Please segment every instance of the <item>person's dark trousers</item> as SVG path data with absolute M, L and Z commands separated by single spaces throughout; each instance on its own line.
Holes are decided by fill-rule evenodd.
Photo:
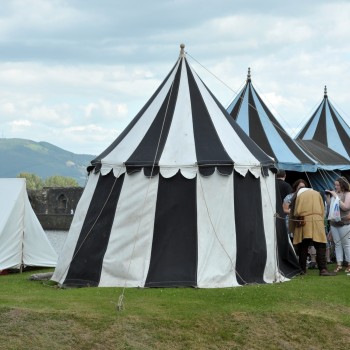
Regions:
M 298 257 L 299 257 L 299 264 L 301 269 L 305 274 L 306 272 L 306 267 L 308 252 L 308 248 L 312 241 L 311 239 L 304 239 L 303 241 L 296 245 Z
M 327 268 L 326 249 L 326 243 L 314 242 L 313 243 L 316 250 L 316 260 L 318 267 L 319 271 L 328 269 Z
M 297 247 L 297 253 L 299 257 L 299 263 L 300 267 L 305 274 L 306 272 L 306 266 L 308 253 L 308 249 L 310 245 L 314 245 L 314 246 L 316 250 L 316 260 L 318 267 L 319 271 L 328 269 L 327 268 L 326 251 L 326 243 L 315 242 L 310 239 L 305 239 L 295 247 Z

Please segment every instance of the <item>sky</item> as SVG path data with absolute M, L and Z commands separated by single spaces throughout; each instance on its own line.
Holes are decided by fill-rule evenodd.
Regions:
M 350 123 L 350 1 L 296 0 L 291 2 L 276 0 L 150 0 L 2 0 L 0 11 L 0 138 L 21 138 L 37 141 L 46 141 L 73 153 L 98 155 L 113 142 L 148 100 L 164 79 L 178 59 L 181 43 L 185 44 L 188 62 L 222 104 L 226 108 L 246 82 L 247 71 L 250 66 L 253 85 L 279 122 L 292 137 L 304 125 L 321 102 L 326 84 L 329 99 L 346 122 Z

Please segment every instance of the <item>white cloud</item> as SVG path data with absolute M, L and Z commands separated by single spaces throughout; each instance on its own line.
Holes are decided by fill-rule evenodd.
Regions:
M 322 98 L 324 85 L 327 85 L 329 98 L 348 123 L 350 110 L 347 78 L 350 74 L 350 20 L 350 3 L 345 1 L 310 0 L 306 1 L 297 0 L 293 3 L 270 1 L 234 1 L 226 0 L 202 2 L 198 0 L 178 1 L 153 1 L 139 10 L 135 1 L 124 2 L 111 0 L 73 0 L 10 0 L 2 3 L 0 18 L 0 130 L 7 137 L 19 137 L 42 141 L 47 141 L 74 152 L 99 153 L 112 142 L 148 100 L 170 70 L 178 57 L 180 43 L 185 42 L 188 60 L 218 99 L 226 106 L 245 83 L 247 68 L 251 67 L 253 84 L 282 125 L 291 130 L 307 120 Z
M 3 9 L 6 11 L 6 16 L 1 20 L 0 25 L 1 32 L 0 39 L 7 40 L 10 38 L 17 40 L 25 37 L 35 39 L 36 36 L 45 36 L 50 35 L 55 32 L 66 32 L 70 28 L 85 23 L 85 17 L 83 12 L 69 6 L 67 2 L 58 0 L 12 0 L 2 4 Z
M 10 123 L 14 128 L 23 127 L 27 127 L 32 125 L 32 123 L 28 120 L 15 120 L 11 123 Z
M 93 114 L 94 116 L 97 112 L 99 107 L 98 104 L 94 103 L 89 103 L 85 108 L 85 116 L 88 118 L 92 117 Z
M 109 120 L 111 122 L 120 119 L 122 119 L 128 116 L 128 108 L 126 104 L 117 104 L 110 101 L 101 98 L 98 102 L 94 103 L 89 103 L 85 108 L 85 115 L 87 119 L 94 119 L 99 117 L 105 119 Z
M 0 100 L 0 113 L 5 113 L 3 114 L 11 115 L 15 113 L 16 109 L 14 104 L 10 102 L 1 102 Z
M 49 107 L 44 105 L 42 106 L 35 106 L 32 110 L 28 112 L 28 116 L 30 116 L 32 120 L 41 123 L 47 123 L 51 125 L 51 127 L 55 126 L 59 127 L 60 126 L 66 126 L 70 125 L 72 121 L 70 116 L 68 116 L 69 112 L 69 108 L 67 105 L 53 106 Z
M 88 125 L 83 125 L 66 128 L 60 131 L 64 134 L 64 141 L 59 142 L 55 143 L 66 150 L 68 148 L 64 145 L 70 144 L 74 144 L 80 151 L 74 153 L 84 153 L 89 154 L 96 155 L 100 153 L 112 143 L 117 136 L 119 132 L 115 129 L 108 127 L 105 128 L 98 125 L 92 124 L 86 124 Z M 60 135 L 54 130 L 54 137 L 59 137 Z

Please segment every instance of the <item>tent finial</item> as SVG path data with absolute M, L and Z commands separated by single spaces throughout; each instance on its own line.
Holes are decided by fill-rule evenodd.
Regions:
M 248 67 L 247 82 L 251 82 L 251 72 L 250 67 Z
M 185 44 L 181 43 L 183 44 L 180 44 L 180 57 L 185 57 L 185 52 L 184 47 L 185 49 Z
M 324 89 L 324 97 L 327 98 L 327 87 L 325 84 Z

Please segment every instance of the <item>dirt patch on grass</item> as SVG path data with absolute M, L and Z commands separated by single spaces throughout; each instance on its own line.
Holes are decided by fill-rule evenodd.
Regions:
M 153 349 L 233 349 L 279 349 L 292 350 L 305 349 L 318 350 L 329 349 L 348 350 L 350 342 L 350 328 L 345 324 L 333 322 L 332 318 L 296 312 L 284 313 L 263 313 L 231 312 L 227 314 L 206 314 L 199 318 L 192 319 L 175 317 L 169 314 L 157 317 L 151 316 L 135 316 L 127 313 L 117 314 L 111 318 L 91 318 L 87 315 L 67 312 L 41 312 L 25 309 L 7 308 L 0 310 L 0 349 L 68 349 L 140 349 L 144 350 Z
M 0 327 L 1 331 L 0 338 L 0 349 L 69 349 L 79 349 L 89 345 L 94 341 L 94 332 L 83 326 L 79 319 L 75 315 L 71 315 L 56 313 L 51 313 L 37 312 L 32 310 L 14 309 L 1 310 L 0 315 Z

